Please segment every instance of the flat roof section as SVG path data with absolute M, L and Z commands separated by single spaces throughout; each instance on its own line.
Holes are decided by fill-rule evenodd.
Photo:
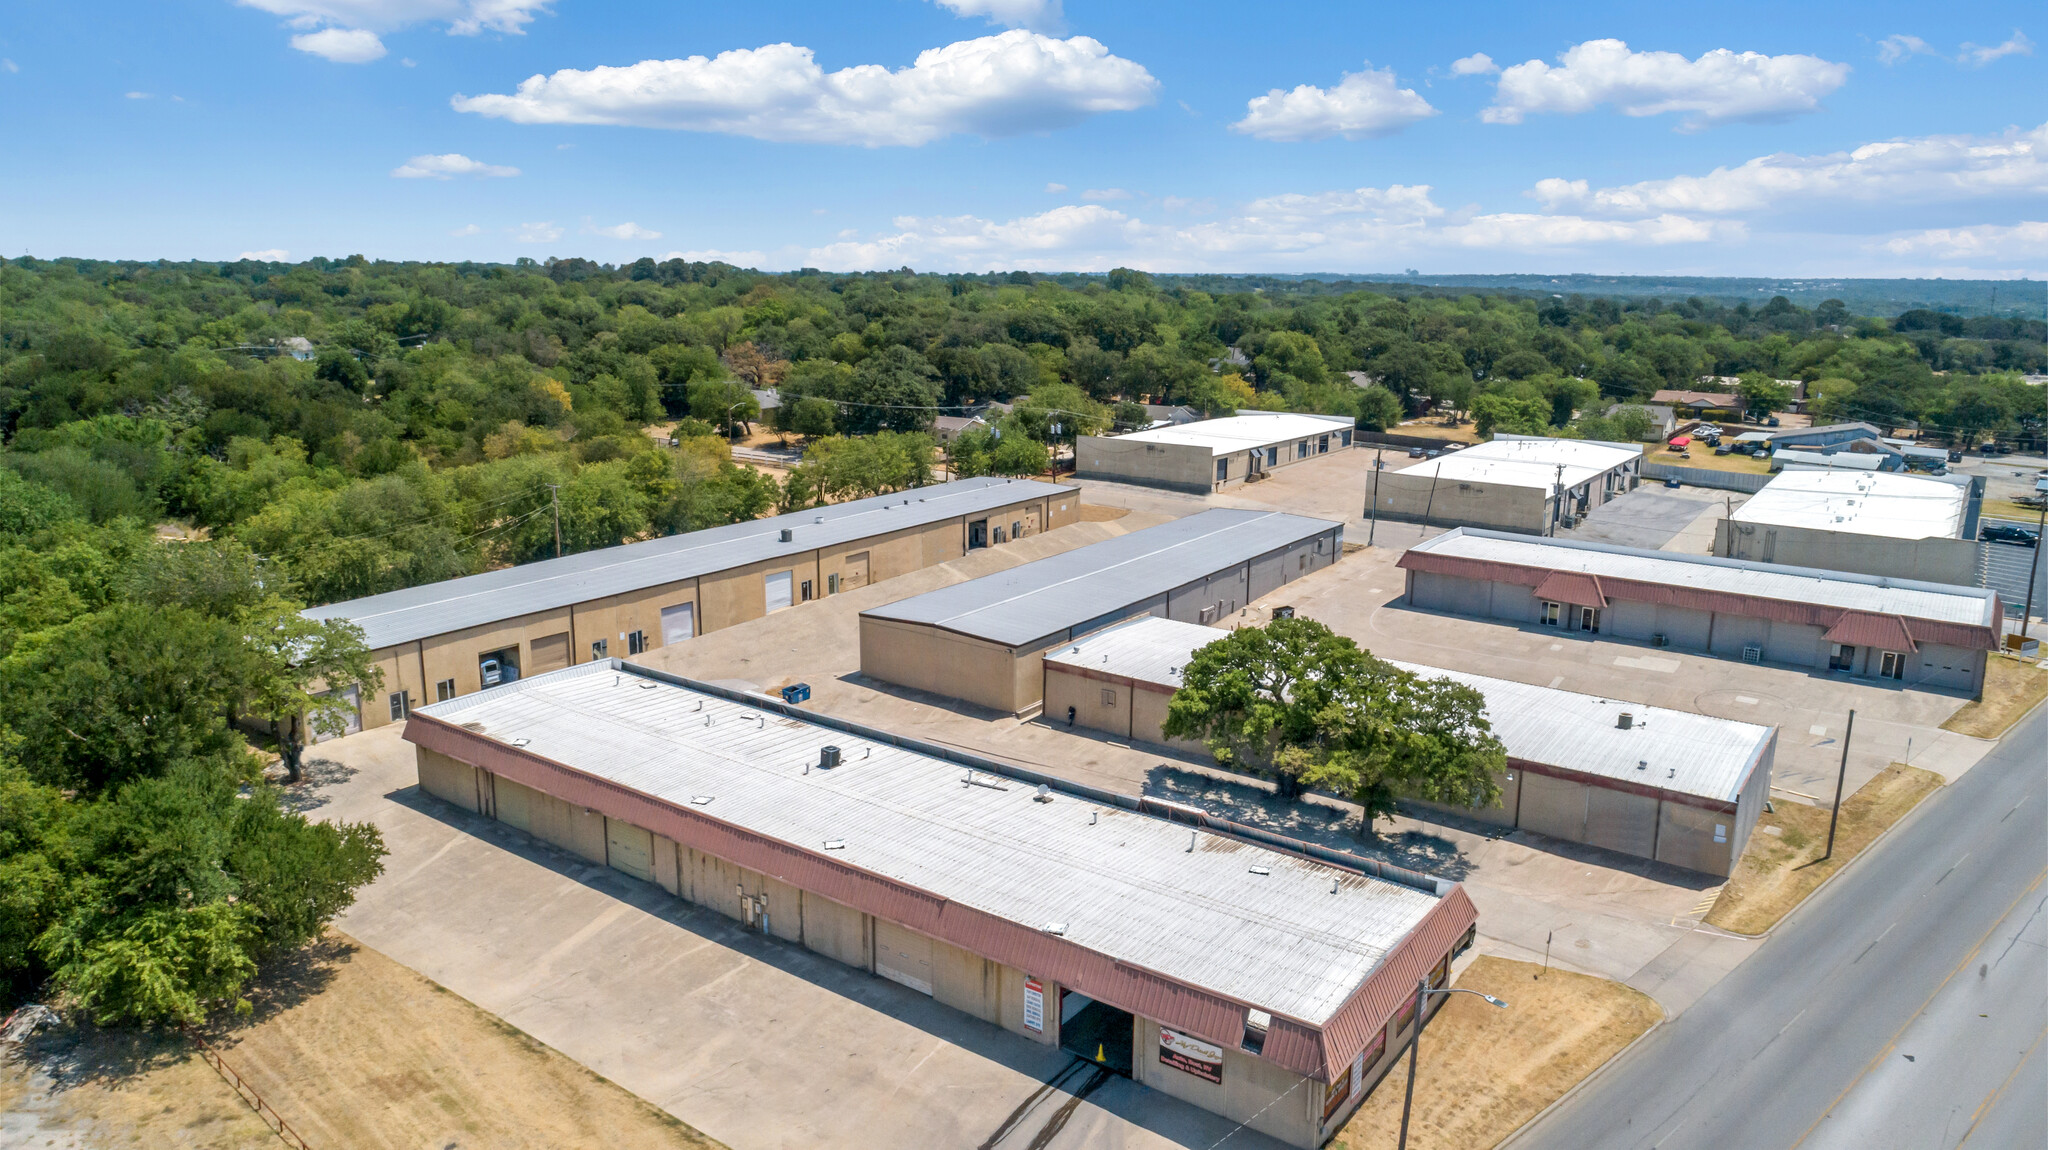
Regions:
M 1157 596 L 1215 572 L 1334 530 L 1341 533 L 1342 524 L 1285 513 L 1213 508 L 1197 514 L 862 612 L 862 617 L 926 624 L 1012 647 L 1022 646 L 1130 604 Z
M 1277 412 L 1273 413 L 1242 413 L 1238 415 L 1140 431 L 1101 439 L 1106 443 L 1148 443 L 1208 447 L 1213 455 L 1224 455 L 1349 429 L 1356 425 L 1352 417 Z
M 1412 556 L 1438 556 L 1546 570 L 1582 572 L 1598 576 L 1784 602 L 1900 616 L 1979 628 L 1998 626 L 1996 593 L 1983 589 L 1739 560 L 1685 555 L 1572 540 L 1543 539 L 1471 528 L 1458 528 L 1411 547 L 1398 565 L 1410 569 Z
M 957 481 L 798 512 L 546 560 L 308 609 L 303 614 L 312 619 L 347 618 L 362 627 L 372 650 L 708 574 L 738 566 L 837 545 L 1038 498 L 1079 494 L 1077 489 L 1036 481 L 986 477 Z M 780 540 L 782 530 L 793 529 L 793 541 Z
M 782 842 L 838 866 L 864 871 L 1015 924 L 1133 966 L 1316 1027 L 1330 1019 L 1442 900 L 1443 895 L 1061 791 L 1040 802 L 1034 786 L 984 775 L 994 785 L 969 785 L 961 764 L 680 684 L 613 659 L 556 671 L 422 708 L 415 715 L 511 745 L 535 757 L 643 795 L 687 814 Z M 825 744 L 841 748 L 841 766 L 828 770 L 814 767 Z
M 1960 484 L 1893 473 L 1809 470 L 1780 473 L 1732 515 L 1734 522 L 1805 528 L 1911 540 L 1934 538 L 1960 539 L 1968 508 L 1968 487 Z
M 1734 801 L 1772 734 L 1770 727 L 1389 659 L 1393 665 L 1423 677 L 1452 679 L 1476 688 L 1485 696 L 1487 715 L 1510 757 L 1716 801 Z M 1047 653 L 1046 663 L 1086 669 L 1178 690 L 1182 671 L 1196 650 L 1228 633 L 1217 629 L 1148 616 L 1122 624 Z M 1632 714 L 1632 726 L 1625 731 L 1617 726 L 1620 712 Z
M 1560 481 L 1558 467 L 1563 466 L 1562 483 L 1570 489 L 1630 461 L 1642 458 L 1642 447 L 1600 441 L 1509 437 L 1504 436 L 1398 469 L 1398 473 L 1455 482 L 1478 482 L 1549 490 Z

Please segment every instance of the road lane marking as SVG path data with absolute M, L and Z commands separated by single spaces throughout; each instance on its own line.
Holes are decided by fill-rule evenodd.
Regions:
M 2025 889 L 1994 917 L 1993 923 L 1976 941 L 1965 956 L 1934 989 L 1922 1003 L 1894 1033 L 1885 1045 L 1843 1089 L 1787 1150 L 1797 1150 L 1840 1103 L 1872 1070 L 1889 1056 L 1903 1032 L 1913 1024 L 1956 975 L 1969 966 L 1998 927 L 2014 909 L 2037 889 L 2048 876 L 2048 867 L 2036 874 Z
M 2022 798 L 2019 803 L 2015 803 L 2015 807 L 2008 811 L 2007 815 L 2001 818 L 2001 823 L 2010 817 L 2011 814 L 2016 812 L 2031 796 L 2031 795 Z
M 1948 877 L 1953 874 L 1956 868 L 1968 857 L 1971 852 L 1966 852 L 1964 856 L 1959 857 L 1957 861 L 1948 869 L 1935 885 L 1938 886 Z

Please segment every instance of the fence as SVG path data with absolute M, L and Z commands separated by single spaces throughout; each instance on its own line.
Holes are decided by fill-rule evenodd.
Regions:
M 1395 447 L 1406 449 L 1416 447 L 1440 449 L 1450 443 L 1456 442 L 1463 446 L 1463 441 L 1369 431 L 1361 429 L 1354 433 L 1355 445 Z
M 194 1044 L 203 1060 L 216 1071 L 284 1143 L 295 1150 L 311 1150 L 310 1145 L 248 1084 L 193 1030 L 185 1028 L 186 1035 Z
M 1755 494 L 1773 478 L 1769 475 L 1711 469 L 1677 466 L 1646 460 L 1642 467 L 1642 477 L 1647 480 L 1677 479 L 1682 484 Z

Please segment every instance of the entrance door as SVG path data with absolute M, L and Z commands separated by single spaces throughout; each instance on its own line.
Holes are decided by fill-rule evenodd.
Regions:
M 1833 644 L 1828 666 L 1830 671 L 1852 672 L 1854 668 L 1856 649 L 1853 645 Z
M 1598 633 L 1600 629 L 1600 617 L 1601 613 L 1599 609 L 1588 607 L 1578 607 L 1577 612 L 1577 626 L 1579 630 L 1592 633 Z
M 1127 1077 L 1132 1073 L 1134 1021 L 1130 1014 L 1063 988 L 1062 993 L 1060 1036 L 1062 1049 L 1080 1058 Z
M 661 608 L 661 621 L 663 641 L 664 645 L 685 641 L 694 637 L 694 603 L 683 603 Z
M 1905 660 L 1903 653 L 1886 651 L 1882 653 L 1881 670 L 1881 677 L 1897 680 L 1902 679 Z
M 967 549 L 971 550 L 984 548 L 988 547 L 988 524 L 987 519 L 969 522 L 968 529 Z
M 878 918 L 875 922 L 875 952 L 876 974 L 926 995 L 933 994 L 933 977 L 931 940 L 925 936 Z
M 850 590 L 867 585 L 870 578 L 870 552 L 862 551 L 848 556 L 841 580 L 841 590 Z

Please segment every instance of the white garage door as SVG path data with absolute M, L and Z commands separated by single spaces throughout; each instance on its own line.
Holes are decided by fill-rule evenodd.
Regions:
M 790 607 L 792 603 L 792 572 L 786 571 L 766 575 L 765 610 L 770 613 Z
M 878 918 L 875 922 L 876 972 L 883 977 L 928 995 L 933 993 L 931 940 L 927 937 Z
M 664 645 L 672 644 L 694 638 L 694 603 L 683 603 L 661 609 L 661 624 Z

